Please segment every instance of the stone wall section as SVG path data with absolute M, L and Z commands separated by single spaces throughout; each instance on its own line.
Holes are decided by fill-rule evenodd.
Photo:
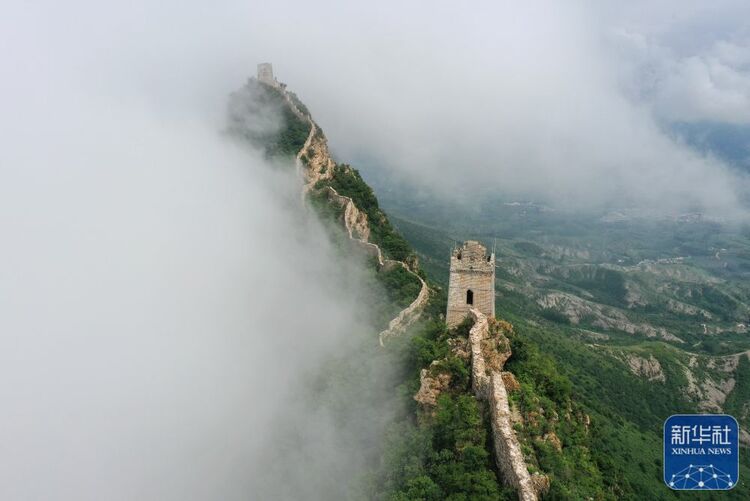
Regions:
M 311 130 L 310 141 L 306 149 L 301 150 L 304 156 L 306 165 L 304 165 L 302 171 L 306 182 L 303 189 L 303 193 L 306 193 L 313 189 L 318 181 L 329 179 L 333 176 L 335 163 L 330 156 L 326 138 L 311 120 Z M 302 155 L 298 155 L 298 160 L 302 161 Z
M 517 489 L 519 499 L 523 501 L 536 501 L 538 497 L 532 477 L 528 471 L 519 442 L 512 427 L 511 414 L 507 392 L 500 372 L 493 372 L 491 376 L 488 390 L 492 432 L 496 463 L 498 468 L 502 473 L 507 482 Z
M 519 442 L 512 427 L 511 411 L 506 388 L 503 379 L 502 366 L 511 353 L 507 339 L 495 339 L 490 333 L 488 317 L 476 308 L 470 308 L 469 313 L 474 322 L 469 334 L 471 357 L 472 390 L 477 398 L 487 401 L 489 406 L 496 465 L 506 483 L 515 488 L 521 501 L 537 501 L 539 494 L 534 484 L 544 485 L 544 482 L 534 482 L 528 471 Z M 491 346 L 497 353 L 493 353 L 487 348 Z
M 401 266 L 418 279 L 421 285 L 420 291 L 414 301 L 389 322 L 388 327 L 379 333 L 379 341 L 382 346 L 388 337 L 401 334 L 414 322 L 418 319 L 429 298 L 429 287 L 419 274 L 402 261 L 385 259 L 379 246 L 369 241 L 370 235 L 370 228 L 367 215 L 359 209 L 351 198 L 339 194 L 334 188 L 326 186 L 328 199 L 343 208 L 343 224 L 350 240 L 367 254 L 376 258 L 379 270 L 388 270 L 395 266 Z M 321 180 L 329 179 L 333 176 L 335 164 L 329 153 L 326 139 L 311 117 L 301 112 L 287 91 L 281 90 L 290 108 L 297 117 L 308 122 L 311 126 L 309 135 L 296 157 L 296 165 L 304 180 L 303 195 L 307 194 Z
M 334 188 L 327 186 L 328 198 L 339 206 L 344 208 L 343 218 L 345 227 L 348 233 L 349 238 L 365 242 L 369 242 L 370 230 L 367 215 L 363 212 L 359 210 L 350 198 L 339 195 Z M 378 261 L 382 263 L 382 256 Z
M 472 390 L 477 397 L 484 400 L 488 397 L 489 383 L 489 375 L 486 366 L 485 359 L 482 352 L 482 345 L 484 340 L 489 339 L 489 329 L 488 320 L 486 316 L 474 308 L 470 312 L 475 324 L 470 328 L 469 336 L 469 340 L 471 355 L 471 374 Z
M 325 136 L 319 130 L 312 118 L 302 112 L 296 105 L 293 100 L 287 92 L 282 90 L 282 93 L 288 105 L 294 114 L 303 121 L 307 121 L 310 125 L 310 131 L 306 140 L 302 147 L 297 154 L 295 161 L 298 173 L 300 173 L 305 181 L 303 188 L 303 195 L 309 192 L 315 185 L 320 180 L 330 179 L 333 175 L 335 163 L 330 156 Z

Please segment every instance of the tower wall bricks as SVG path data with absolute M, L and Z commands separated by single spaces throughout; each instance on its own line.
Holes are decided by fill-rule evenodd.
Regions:
M 277 87 L 278 83 L 273 74 L 272 63 L 261 63 L 257 65 L 257 80 L 273 87 Z
M 467 241 L 462 246 L 453 250 L 451 258 L 446 324 L 450 327 L 454 327 L 462 322 L 468 316 L 470 308 L 475 308 L 489 317 L 494 318 L 495 314 L 495 257 L 493 253 L 488 254 L 486 248 L 477 241 Z M 467 302 L 467 291 L 471 291 L 473 305 Z

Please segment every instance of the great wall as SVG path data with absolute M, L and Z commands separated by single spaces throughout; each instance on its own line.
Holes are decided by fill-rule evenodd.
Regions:
M 405 262 L 386 258 L 378 245 L 369 241 L 370 227 L 366 214 L 358 208 L 351 198 L 339 194 L 332 186 L 326 186 L 328 199 L 343 209 L 343 224 L 351 242 L 376 259 L 378 271 L 387 271 L 395 267 L 400 266 L 420 281 L 420 291 L 415 299 L 395 317 L 389 321 L 388 327 L 379 333 L 379 341 L 382 346 L 387 338 L 403 333 L 420 315 L 429 298 L 430 290 L 425 280 Z M 297 117 L 310 124 L 310 132 L 303 146 L 297 154 L 295 161 L 297 169 L 304 178 L 303 196 L 310 192 L 319 181 L 331 178 L 336 164 L 330 156 L 326 139 L 310 115 L 302 112 L 284 87 L 277 84 L 273 85 L 281 92 L 290 108 Z
M 470 358 L 472 390 L 477 399 L 487 402 L 490 416 L 495 462 L 504 482 L 515 489 L 520 501 L 536 501 L 549 487 L 549 478 L 538 473 L 530 474 L 513 426 L 514 422 L 508 398 L 507 381 L 517 384 L 512 373 L 502 371 L 505 362 L 511 355 L 510 344 L 498 326 L 505 323 L 494 319 L 494 253 L 486 263 L 493 271 L 479 281 L 491 280 L 490 294 L 493 298 L 487 307 L 491 320 L 480 310 L 474 307 L 463 310 L 475 321 L 470 331 L 466 356 Z M 378 334 L 381 347 L 389 337 L 400 334 L 418 319 L 429 298 L 430 290 L 423 278 L 405 262 L 386 258 L 378 245 L 370 241 L 370 228 L 367 215 L 357 207 L 352 198 L 339 194 L 332 186 L 324 186 L 328 199 L 343 209 L 342 222 L 350 241 L 376 259 L 378 271 L 386 271 L 395 266 L 400 266 L 417 278 L 422 286 L 415 300 L 388 323 L 388 327 Z M 262 69 L 259 64 L 258 80 L 275 87 L 282 93 L 287 104 L 297 117 L 310 124 L 310 133 L 295 158 L 296 168 L 304 180 L 302 192 L 303 197 L 314 190 L 319 181 L 331 178 L 336 165 L 329 153 L 326 139 L 310 115 L 302 112 L 284 85 L 275 80 L 269 66 Z M 438 393 L 448 384 L 450 377 L 443 374 L 431 375 L 429 369 L 422 369 L 420 378 L 421 387 L 414 399 L 425 405 L 435 405 Z M 471 266 L 471 273 L 477 271 Z
M 513 422 L 505 379 L 514 379 L 511 373 L 503 372 L 504 364 L 511 355 L 510 343 L 503 334 L 498 322 L 492 319 L 493 329 L 487 316 L 475 308 L 470 308 L 469 315 L 475 321 L 469 333 L 472 390 L 477 398 L 486 401 L 489 407 L 496 465 L 506 483 L 515 488 L 521 501 L 536 501 L 541 493 L 547 489 L 549 480 L 546 476 L 538 474 L 530 475 L 519 442 L 513 427 Z
M 470 362 L 471 390 L 475 397 L 487 405 L 492 436 L 495 463 L 504 483 L 516 490 L 520 501 L 535 501 L 549 489 L 549 477 L 538 473 L 530 474 L 514 425 L 523 423 L 519 413 L 511 409 L 508 391 L 518 391 L 520 385 L 511 372 L 503 371 L 505 362 L 511 357 L 510 343 L 504 332 L 513 331 L 509 323 L 489 317 L 475 308 L 470 308 L 467 315 L 474 321 L 467 338 L 455 337 L 449 340 L 453 354 L 460 359 Z M 426 369 L 422 369 L 420 376 L 420 387 L 414 398 L 420 405 L 423 415 L 430 419 L 434 413 L 440 393 L 449 388 L 452 377 L 440 360 L 436 360 Z

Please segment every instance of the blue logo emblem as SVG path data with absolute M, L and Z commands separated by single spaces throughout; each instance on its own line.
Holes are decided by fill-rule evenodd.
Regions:
M 739 430 L 737 421 L 730 415 L 673 415 L 666 420 L 664 426 L 664 481 L 670 488 L 678 490 L 730 490 L 737 484 L 739 471 Z

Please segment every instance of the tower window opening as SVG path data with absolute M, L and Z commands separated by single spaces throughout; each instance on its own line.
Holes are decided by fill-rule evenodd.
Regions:
M 473 291 L 471 290 L 467 290 L 466 297 L 466 303 L 470 305 L 473 305 Z

